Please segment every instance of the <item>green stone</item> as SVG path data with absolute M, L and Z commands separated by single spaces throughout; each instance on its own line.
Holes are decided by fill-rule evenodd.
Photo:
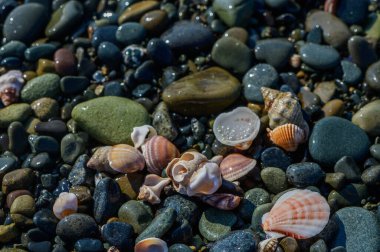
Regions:
M 271 192 L 275 194 L 276 194 L 283 191 L 287 189 L 287 181 L 285 172 L 282 169 L 274 167 L 267 167 L 261 171 L 261 177 L 267 189 Z
M 35 100 L 31 105 L 32 110 L 33 108 L 34 113 L 39 120 L 45 121 L 49 119 L 49 118 L 56 117 L 59 115 L 59 110 L 60 110 L 58 102 L 54 99 L 48 98 L 49 97 L 44 97 L 37 100 Z
M 206 70 L 192 74 L 174 82 L 165 89 L 161 97 L 171 110 L 182 114 L 191 116 L 200 115 L 207 115 L 220 112 L 230 105 L 239 97 L 241 86 L 238 79 L 237 79 L 225 70 L 218 67 L 212 67 Z
M 328 196 L 328 202 L 332 204 L 336 204 L 340 207 L 339 208 L 351 206 L 359 206 L 361 205 L 361 201 L 367 197 L 368 195 L 367 187 L 365 185 L 361 184 L 348 184 L 340 190 L 338 191 L 332 190 Z
M 252 215 L 255 209 L 256 208 L 260 205 L 271 202 L 270 195 L 267 191 L 261 188 L 253 188 L 244 193 L 244 197 L 241 201 L 240 205 L 239 206 L 239 216 L 243 218 L 247 222 L 251 221 Z
M 119 210 L 118 213 L 118 217 L 120 221 L 125 222 L 133 226 L 135 233 L 139 234 L 145 230 L 153 220 L 153 215 L 152 211 L 149 206 L 139 201 L 134 200 L 130 200 L 122 205 Z
M 5 225 L 0 225 L 0 243 L 7 243 L 11 241 L 19 236 L 19 232 L 14 222 L 13 224 Z
M 72 117 L 78 124 L 85 131 L 91 136 L 103 144 L 112 145 L 123 143 L 128 144 L 133 144 L 130 136 L 134 127 L 145 125 L 150 123 L 149 115 L 145 108 L 140 104 L 126 98 L 109 96 L 107 97 L 103 97 L 97 98 L 81 103 L 74 107 L 72 113 Z
M 236 223 L 237 219 L 236 215 L 232 212 L 218 209 L 214 208 L 210 208 L 203 212 L 202 216 L 199 222 L 199 231 L 203 237 L 210 241 L 214 241 L 218 240 L 222 237 L 230 232 L 232 227 Z
M 346 180 L 345 176 L 343 173 L 339 172 L 334 172 L 336 173 L 327 173 L 326 172 L 325 183 L 329 185 L 333 188 L 337 190 L 341 189 L 344 184 L 345 184 Z
M 255 209 L 252 215 L 251 226 L 251 227 L 254 232 L 258 232 L 262 231 L 261 225 L 262 223 L 262 216 L 266 213 L 270 211 L 273 205 L 272 203 L 267 203 L 259 206 Z
M 35 205 L 34 198 L 29 195 L 21 195 L 14 200 L 11 206 L 10 211 L 11 214 L 20 214 L 25 216 L 32 217 L 35 212 Z
M 377 12 L 376 18 L 370 22 L 366 28 L 366 33 L 367 37 L 376 41 L 377 40 L 380 38 L 380 14 L 378 13 Z
M 231 27 L 238 26 L 246 26 L 248 23 L 254 10 L 254 0 L 215 0 L 212 7 L 222 21 Z
M 0 128 L 7 128 L 12 122 L 17 121 L 23 122 L 32 114 L 32 110 L 29 104 L 23 103 L 16 103 L 18 104 L 13 104 L 6 107 L 2 109 L 0 109 Z
M 28 81 L 24 87 L 21 92 L 21 97 L 23 101 L 30 103 L 40 98 L 44 97 L 48 97 L 53 98 L 57 97 L 60 92 L 60 79 L 58 75 L 50 73 L 47 73 Z

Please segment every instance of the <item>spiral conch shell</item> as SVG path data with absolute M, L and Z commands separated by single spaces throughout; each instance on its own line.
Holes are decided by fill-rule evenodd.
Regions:
M 296 189 L 286 193 L 279 198 L 269 213 L 264 214 L 262 218 L 262 225 L 265 232 L 269 237 L 278 238 L 288 236 L 298 239 L 306 239 L 314 236 L 321 232 L 328 222 L 330 213 L 330 208 L 325 198 L 320 195 L 319 193 L 308 190 L 302 190 Z
M 307 123 L 304 119 L 302 114 L 301 107 L 296 97 L 292 93 L 288 92 L 280 92 L 280 91 L 264 87 L 262 87 L 261 90 L 264 99 L 265 105 L 264 110 L 268 111 L 269 123 L 270 128 L 274 129 L 279 126 L 289 123 L 294 124 L 300 127 L 304 131 L 306 138 L 309 133 L 309 127 Z
M 217 193 L 209 195 L 204 195 L 200 196 L 200 198 L 203 202 L 208 204 L 213 207 L 223 210 L 232 210 L 238 207 L 240 203 L 241 199 L 240 197 L 232 194 L 222 193 Z
M 166 242 L 161 239 L 153 237 L 151 238 L 147 238 L 138 242 L 135 246 L 134 249 L 135 252 L 168 252 L 168 248 Z
M 274 130 L 268 130 L 268 135 L 271 141 L 278 146 L 286 150 L 291 152 L 294 151 L 298 148 L 298 145 L 304 143 L 307 139 L 304 132 L 301 128 L 296 125 L 292 124 L 285 124 L 275 128 Z
M 255 138 L 258 134 L 260 127 L 260 118 L 252 111 L 246 107 L 239 107 L 228 113 L 223 113 L 218 116 L 215 120 L 213 126 L 213 130 L 216 138 L 222 143 L 226 145 L 233 146 L 239 149 L 244 150 L 248 149 L 252 143 Z
M 234 154 L 230 154 L 223 159 L 220 165 L 221 172 L 224 179 L 230 181 L 234 181 L 244 176 L 256 166 L 256 160 L 237 153 L 232 153 Z
M 180 158 L 176 158 L 171 161 L 168 165 L 166 169 L 166 173 L 172 181 L 174 187 L 179 193 L 188 195 L 189 196 L 193 196 L 199 194 L 211 194 L 217 191 L 220 186 L 221 186 L 222 182 L 221 174 L 218 162 L 208 161 L 204 155 L 194 151 L 190 151 L 184 153 Z
M 20 92 L 24 83 L 24 79 L 22 77 L 22 72 L 18 70 L 12 70 L 0 76 L 0 95 L 2 103 L 6 106 L 7 106 L 13 103 L 17 102 L 18 98 L 19 98 Z
M 141 170 L 145 167 L 145 161 L 143 155 L 135 148 L 129 145 L 125 144 L 119 144 L 112 147 L 108 153 L 108 157 L 109 165 L 112 169 L 121 173 L 132 173 Z
M 157 176 L 159 175 L 152 174 L 148 174 L 146 177 L 144 182 L 140 190 L 138 197 L 138 199 L 146 201 L 152 204 L 158 204 L 161 202 L 160 197 L 161 192 L 166 185 L 170 184 L 170 179 L 168 178 L 164 178 Z

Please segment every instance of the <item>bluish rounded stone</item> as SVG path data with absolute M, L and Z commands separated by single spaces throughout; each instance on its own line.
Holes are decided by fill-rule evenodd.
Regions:
M 348 41 L 347 45 L 348 51 L 352 59 L 352 62 L 356 64 L 359 67 L 364 70 L 369 66 L 375 62 L 377 61 L 378 57 L 375 49 L 372 44 L 365 37 L 357 36 L 352 36 Z
M 120 49 L 114 44 L 110 42 L 102 42 L 99 46 L 97 50 L 97 54 L 100 60 L 105 64 L 109 66 L 114 68 L 119 67 L 122 60 L 122 55 Z
M 104 240 L 112 246 L 116 246 L 119 250 L 124 251 L 131 251 L 133 250 L 134 240 L 133 241 L 134 236 L 134 232 L 133 227 L 129 224 L 122 222 L 110 222 L 112 223 L 105 224 L 102 228 L 102 236 Z
M 154 79 L 156 72 L 155 74 L 155 69 L 156 69 L 153 61 L 149 60 L 147 60 L 138 67 L 134 73 L 134 77 L 137 81 L 151 83 Z
M 146 35 L 146 31 L 144 27 L 139 23 L 135 22 L 128 22 L 119 26 L 116 32 L 116 37 L 117 41 L 126 46 L 133 44 L 139 44 L 145 39 Z
M 337 10 L 336 15 L 343 20 L 346 24 L 350 25 L 355 24 L 359 24 L 365 20 L 367 16 L 369 2 L 371 1 L 367 0 L 359 0 L 361 1 L 353 0 L 340 0 L 338 6 Z
M 44 232 L 52 234 L 55 234 L 56 226 L 59 221 L 55 216 L 53 212 L 49 209 L 43 208 L 34 214 L 33 218 L 33 222 L 38 228 Z
M 18 6 L 18 5 L 17 1 L 13 0 L 0 0 L 0 22 L 3 23 L 3 22 L 8 15 L 12 10 Z
M 344 60 L 340 62 L 342 63 L 341 64 L 343 72 L 343 76 L 342 80 L 349 85 L 354 85 L 359 83 L 362 79 L 362 72 L 360 68 L 355 64 L 349 61 L 345 60 Z
M 0 66 L 10 69 L 14 69 L 18 68 L 22 65 L 22 61 L 19 58 L 15 57 L 7 57 L 3 59 L 2 59 L 0 63 Z
M 147 53 L 152 60 L 157 64 L 161 66 L 167 66 L 173 63 L 173 54 L 169 46 L 162 40 L 157 38 L 153 38 L 148 42 L 147 49 Z
M 59 152 L 59 148 L 60 148 L 58 143 L 57 140 L 52 137 L 48 136 L 42 136 L 30 135 L 28 140 L 30 144 L 32 151 L 36 153 L 47 152 L 47 153 L 56 154 Z
M 25 50 L 24 56 L 26 60 L 34 62 L 41 58 L 49 58 L 53 55 L 57 48 L 57 46 L 53 44 L 49 43 L 45 43 L 45 44 L 38 45 L 30 47 Z
M 119 82 L 115 81 L 112 82 L 108 83 L 107 83 L 104 88 L 104 96 L 115 96 L 124 97 L 125 95 L 125 90 L 123 86 Z
M 210 252 L 227 252 L 234 251 L 245 252 L 249 252 L 256 251 L 256 241 L 255 241 L 253 233 L 247 230 L 237 230 L 239 231 L 234 231 L 229 234 L 223 238 L 219 240 L 214 243 L 210 250 Z
M 121 197 L 121 193 L 120 188 L 117 182 L 116 182 L 110 178 L 104 178 L 98 182 L 95 188 L 94 195 L 93 194 L 94 202 L 94 218 L 98 223 L 102 223 L 109 219 L 109 218 L 113 216 L 117 216 L 118 208 L 120 201 Z
M 291 160 L 289 156 L 286 155 L 284 151 L 277 147 L 269 147 L 262 152 L 260 157 L 263 167 L 275 167 L 280 168 L 285 171 L 290 164 L 291 164 Z
M 323 32 L 321 27 L 319 26 L 315 26 L 315 27 L 311 29 L 307 36 L 307 42 L 318 44 L 321 44 L 322 42 L 323 36 Z
M 163 208 L 172 208 L 176 211 L 177 215 L 177 222 L 181 222 L 182 218 L 193 224 L 197 223 L 200 217 L 200 213 L 198 205 L 192 201 L 188 198 L 177 194 L 176 195 L 170 196 L 165 199 L 163 203 Z
M 83 76 L 66 76 L 60 79 L 60 85 L 61 91 L 65 94 L 76 94 L 80 93 L 88 87 L 90 83 L 89 79 Z
M 105 26 L 96 28 L 93 34 L 92 40 L 92 44 L 94 48 L 98 48 L 99 45 L 103 42 L 110 42 L 116 44 L 117 44 L 116 33 L 118 26 L 110 25 L 109 26 Z
M 370 142 L 365 132 L 357 126 L 345 119 L 337 117 L 329 117 L 320 120 L 316 124 L 309 139 L 309 150 L 313 159 L 321 165 L 332 167 L 338 160 L 344 156 L 352 156 L 356 162 L 362 161 L 367 155 L 369 151 Z
M 64 241 L 73 243 L 83 238 L 95 238 L 99 236 L 99 230 L 97 225 L 94 219 L 90 216 L 85 214 L 76 213 L 66 216 L 65 218 L 61 219 L 57 226 L 56 231 L 57 235 Z
M 261 87 L 276 88 L 278 87 L 278 74 L 276 70 L 272 66 L 268 64 L 258 64 L 250 69 L 244 76 L 243 80 L 244 92 L 244 96 L 248 101 L 258 103 L 264 103 L 261 91 Z
M 104 251 L 104 247 L 101 241 L 97 239 L 85 238 L 77 241 L 76 242 L 74 245 L 74 247 L 76 252 L 102 252 Z
M 261 40 L 257 42 L 255 49 L 255 55 L 258 60 L 263 61 L 272 66 L 276 68 L 281 68 L 287 65 L 289 61 L 290 57 L 293 53 L 294 49 L 292 43 L 285 39 L 264 39 L 266 40 Z
M 29 242 L 28 245 L 28 250 L 31 252 L 50 252 L 51 250 L 51 242 L 47 241 L 42 241 L 40 242 Z
M 307 43 L 301 47 L 300 52 L 301 60 L 309 66 L 318 70 L 325 70 L 330 69 L 335 67 L 339 64 L 340 60 L 340 56 L 337 50 L 330 46 L 314 44 L 315 43 Z
M 12 57 L 23 58 L 24 56 L 24 52 L 27 48 L 25 44 L 23 42 L 17 41 L 11 41 L 1 47 L 0 48 L 0 60 L 7 57 Z
M 325 175 L 324 171 L 321 168 L 317 163 L 309 162 L 304 162 L 302 163 L 298 163 L 290 165 L 287 169 L 286 173 L 286 177 L 287 177 L 289 182 L 295 186 L 298 187 L 304 187 L 316 185 L 318 184 L 324 179 Z
M 288 4 L 289 0 L 265 0 L 265 5 L 266 3 L 269 7 L 274 8 L 282 8 L 286 6 Z

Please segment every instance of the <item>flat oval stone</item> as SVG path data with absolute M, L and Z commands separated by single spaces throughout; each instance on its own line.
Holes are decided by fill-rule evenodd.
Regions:
M 352 123 L 358 126 L 370 135 L 375 137 L 376 136 L 380 135 L 380 100 L 376 100 L 369 103 L 363 107 L 353 115 L 352 119 Z
M 101 43 L 106 41 L 109 42 L 116 44 L 118 43 L 116 38 L 116 34 L 118 27 L 119 26 L 113 25 L 106 25 L 108 26 L 104 26 L 96 28 L 93 34 L 92 40 L 91 42 L 94 48 L 98 48 L 98 47 Z
M 65 94 L 70 94 L 68 95 L 76 94 L 80 93 L 88 87 L 90 83 L 89 79 L 84 76 L 66 76 L 60 79 L 60 85 L 61 91 Z
M 214 0 L 212 7 L 222 21 L 230 27 L 239 26 L 246 26 L 253 13 L 254 9 L 254 1 L 252 0 Z
M 199 23 L 187 21 L 180 21 L 175 23 L 172 27 L 162 34 L 161 39 L 165 41 L 172 49 L 179 52 L 188 53 L 195 53 L 209 48 L 213 45 L 214 39 L 212 32 L 210 28 Z
M 7 41 L 16 40 L 26 43 L 30 43 L 37 39 L 45 27 L 49 19 L 49 14 L 47 10 L 43 5 L 35 3 L 29 3 L 20 5 L 14 9 L 7 17 L 4 23 L 3 30 L 4 37 Z
M 305 21 L 306 31 L 310 31 L 316 26 L 322 27 L 324 40 L 329 44 L 334 47 L 340 47 L 347 44 L 346 43 L 351 35 L 351 33 L 347 25 L 338 18 L 331 14 L 327 12 L 321 11 L 310 11 Z
M 34 184 L 34 181 L 35 177 L 32 170 L 28 168 L 21 168 L 23 169 L 18 169 L 7 173 L 3 178 L 2 183 L 2 192 L 6 194 L 10 193 L 12 191 L 22 189 L 27 189 Z
M 156 9 L 158 9 L 160 4 L 158 1 L 154 1 L 148 0 L 147 1 L 143 1 L 135 3 L 130 6 L 122 12 L 118 19 L 118 23 L 121 24 L 130 21 L 137 21 L 147 12 Z
M 49 58 L 53 55 L 57 48 L 57 46 L 53 44 L 49 43 L 45 43 L 40 45 L 32 46 L 26 49 L 24 53 L 24 56 L 26 60 L 34 62 L 39 60 L 41 58 Z
M 67 35 L 77 26 L 78 22 L 80 22 L 82 17 L 84 13 L 82 5 L 79 1 L 72 0 L 60 6 L 60 8 L 53 13 L 49 23 L 45 30 L 45 34 L 48 38 L 53 39 L 58 39 L 63 37 Z
M 62 76 L 67 75 L 74 75 L 76 72 L 76 59 L 73 53 L 69 49 L 65 48 L 61 48 L 56 51 L 54 55 L 55 68 L 56 72 Z
M 152 60 L 157 64 L 159 65 L 166 66 L 171 65 L 173 61 L 173 54 L 170 47 L 161 39 L 156 38 L 152 38 L 148 43 L 147 48 L 147 53 Z
M 26 102 L 30 103 L 40 98 L 45 97 L 56 98 L 60 92 L 60 88 L 59 85 L 60 79 L 58 75 L 50 73 L 49 73 L 42 75 L 31 80 L 26 83 L 21 92 L 21 99 Z
M 287 177 L 289 182 L 297 187 L 304 187 L 316 185 L 324 179 L 325 175 L 325 174 L 321 168 L 317 163 L 309 162 L 304 162 L 302 163 L 298 163 L 290 165 L 287 169 L 286 174 Z
M 277 193 L 281 192 L 287 189 L 287 181 L 285 173 L 282 169 L 274 167 L 267 167 L 262 170 L 260 174 L 262 179 L 265 186 L 268 190 L 269 191 L 276 194 Z
M 163 10 L 152 10 L 143 15 L 140 20 L 140 24 L 151 34 L 159 34 L 165 29 L 169 22 L 169 20 L 167 12 Z
M 53 212 L 49 209 L 43 208 L 34 214 L 33 218 L 33 222 L 40 230 L 44 232 L 49 233 L 55 234 L 56 226 L 59 221 L 55 216 Z
M 95 252 L 102 252 L 104 251 L 104 247 L 102 242 L 99 240 L 98 239 L 84 238 L 85 239 L 81 239 L 75 242 L 75 246 L 74 244 L 75 251 L 80 252 L 90 252 L 88 251 Z
M 254 238 L 254 236 L 252 232 L 248 230 L 238 230 L 232 232 L 225 237 L 215 242 L 211 248 L 210 247 L 210 252 L 227 252 L 231 251 L 248 252 L 256 251 L 256 242 Z
M 287 65 L 289 61 L 290 57 L 293 53 L 294 49 L 292 43 L 285 39 L 268 39 L 264 40 L 258 40 L 255 49 L 255 55 L 257 59 L 271 65 L 276 68 L 281 68 Z
M 332 116 L 339 116 L 343 113 L 344 109 L 344 103 L 342 100 L 338 99 L 334 99 L 327 102 L 322 108 L 323 113 L 324 111 L 325 117 Z
M 369 186 L 379 186 L 380 184 L 380 165 L 376 165 L 366 169 L 362 174 L 361 178 L 364 183 Z
M 311 67 L 320 70 L 325 70 L 330 69 L 335 67 L 339 64 L 340 60 L 340 55 L 333 47 L 329 46 L 320 45 L 311 43 L 306 43 L 308 44 L 303 45 L 300 50 L 300 54 L 302 61 Z
M 121 143 L 133 144 L 129 135 L 132 133 L 133 127 L 141 126 L 150 123 L 149 115 L 145 108 L 141 105 L 133 101 L 126 98 L 107 96 L 109 97 L 103 97 L 97 98 L 81 103 L 74 107 L 72 114 L 72 118 L 77 122 L 79 126 L 97 140 L 102 143 L 109 145 L 113 145 Z M 94 118 L 98 118 L 95 121 Z
M 97 49 L 97 54 L 100 61 L 106 65 L 112 68 L 116 68 L 119 67 L 122 60 L 122 55 L 120 49 L 114 44 L 110 42 L 102 42 Z
M 199 230 L 202 236 L 209 241 L 214 241 L 218 240 L 230 232 L 232 226 L 236 223 L 237 219 L 236 215 L 230 211 L 226 211 L 214 208 L 209 208 L 203 212 L 202 216 L 199 222 Z
M 61 219 L 57 226 L 56 231 L 57 235 L 64 241 L 69 242 L 74 242 L 83 238 L 95 238 L 99 236 L 99 230 L 97 225 L 95 221 L 91 216 L 84 214 L 75 213 L 67 216 L 65 218 Z
M 11 41 L 6 44 L 0 47 L 0 59 L 2 59 L 8 57 L 15 57 L 22 58 L 24 55 L 24 53 L 27 48 L 25 44 L 19 41 Z
M 365 80 L 369 86 L 371 88 L 379 92 L 380 90 L 380 61 L 378 61 L 369 66 L 365 74 Z
M 4 108 L 0 109 L 0 128 L 7 128 L 11 123 L 15 121 L 24 122 L 28 117 L 32 115 L 32 110 L 30 105 L 26 103 L 15 103 L 17 104 L 12 104 Z
M 276 90 L 278 83 L 278 76 L 277 72 L 271 65 L 265 64 L 258 64 L 252 68 L 245 74 L 243 78 L 244 92 L 244 96 L 248 101 L 258 103 L 264 103 L 261 91 L 261 87 L 275 88 Z
M 348 45 L 348 50 L 352 58 L 352 61 L 360 67 L 360 68 L 365 69 L 373 63 L 377 61 L 377 56 L 376 51 L 372 45 L 368 42 L 366 38 L 359 36 L 353 36 L 348 40 L 347 47 Z
M 141 43 L 144 39 L 146 35 L 146 31 L 144 27 L 140 24 L 136 22 L 128 22 L 119 26 L 116 32 L 116 40 L 126 46 L 133 44 L 137 44 Z
M 174 82 L 165 89 L 161 97 L 171 110 L 187 115 L 207 115 L 220 112 L 230 105 L 239 97 L 240 91 L 240 84 L 238 80 L 226 71 L 218 67 L 212 67 L 206 70 L 192 74 Z
M 309 150 L 312 157 L 319 165 L 331 167 L 343 156 L 352 156 L 356 162 L 362 161 L 368 154 L 370 143 L 368 137 L 364 131 L 349 121 L 338 117 L 328 117 L 318 121 L 315 126 L 309 139 Z
M 238 40 L 234 38 L 230 37 L 223 37 L 216 41 L 212 49 L 211 56 L 213 60 L 219 65 L 226 69 L 232 70 L 234 72 L 239 74 L 243 74 L 251 67 L 253 59 L 252 54 L 249 48 L 245 44 Z

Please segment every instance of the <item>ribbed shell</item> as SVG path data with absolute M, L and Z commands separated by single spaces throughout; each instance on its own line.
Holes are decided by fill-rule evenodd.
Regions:
M 292 124 L 285 124 L 277 127 L 273 130 L 268 133 L 270 139 L 273 143 L 287 151 L 295 151 L 298 147 L 298 145 L 306 141 L 306 138 L 304 132 L 301 128 L 296 125 Z
M 259 243 L 259 252 L 275 252 L 278 246 L 278 239 L 276 238 L 271 238 L 264 240 Z
M 232 194 L 222 193 L 214 193 L 216 194 L 208 195 L 204 195 L 200 196 L 201 200 L 209 205 L 222 210 L 232 210 L 239 206 L 241 199 L 240 197 Z
M 143 169 L 145 165 L 144 157 L 137 149 L 129 145 L 123 144 L 119 144 L 112 147 L 108 154 L 108 159 L 110 167 L 115 170 L 122 173 L 132 173 Z
M 286 193 L 279 198 L 269 213 L 263 215 L 262 220 L 263 230 L 271 237 L 280 238 L 278 237 L 289 236 L 298 239 L 306 239 L 315 236 L 323 230 L 329 220 L 330 208 L 326 200 L 319 193 L 308 190 L 302 190 L 296 189 Z
M 244 176 L 255 167 L 256 163 L 257 163 L 255 159 L 252 159 L 240 154 L 236 153 L 227 156 L 223 159 L 220 165 L 221 172 L 224 179 L 230 181 L 234 181 Z
M 151 237 L 153 238 L 147 238 L 137 243 L 134 248 L 134 252 L 168 252 L 168 248 L 166 242 L 158 238 L 157 238 Z
M 163 136 L 155 136 L 148 140 L 142 147 L 143 155 L 145 159 L 148 171 L 153 174 L 161 175 L 162 170 L 166 168 L 170 161 L 180 156 L 179 152 L 175 145 L 173 144 Z

